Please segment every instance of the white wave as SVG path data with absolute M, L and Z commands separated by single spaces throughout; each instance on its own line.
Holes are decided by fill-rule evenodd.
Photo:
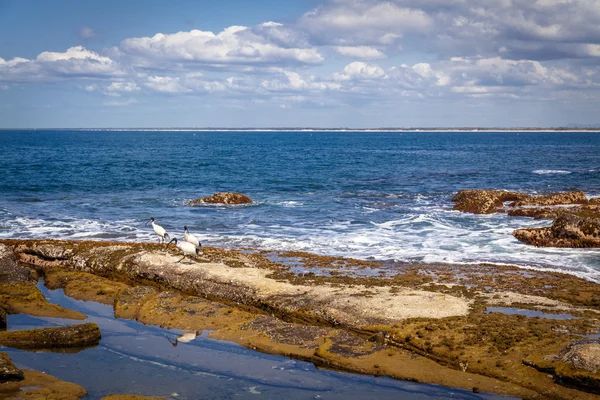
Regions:
M 484 262 L 513 265 L 527 268 L 570 273 L 595 282 L 600 282 L 600 250 L 586 249 L 572 249 L 538 248 L 520 243 L 512 235 L 513 229 L 547 226 L 547 221 L 513 217 L 504 214 L 484 215 L 464 214 L 440 207 L 432 212 L 424 213 L 399 214 L 396 218 L 386 221 L 368 221 L 379 214 L 362 213 L 365 223 L 357 224 L 349 220 L 314 223 L 304 221 L 288 225 L 269 223 L 243 224 L 237 229 L 198 232 L 198 237 L 204 245 L 230 248 L 247 247 L 287 251 L 304 251 L 323 255 L 340 256 L 365 259 L 455 263 L 473 263 Z M 79 218 L 64 218 L 59 221 L 4 215 L 0 222 L 0 238 L 52 238 L 155 242 L 157 238 L 149 227 L 145 227 L 138 220 L 126 219 L 113 221 Z
M 532 173 L 537 174 L 571 174 L 571 172 L 570 171 L 562 170 L 557 170 L 544 169 L 540 170 L 536 170 L 532 171 Z

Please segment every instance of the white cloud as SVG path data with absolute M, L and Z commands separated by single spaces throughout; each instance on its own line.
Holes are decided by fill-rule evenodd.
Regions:
M 354 1 L 334 1 L 329 4 L 320 6 L 306 13 L 299 21 L 299 26 L 311 33 L 316 40 L 326 44 L 348 45 L 391 44 L 406 33 L 424 33 L 430 30 L 433 24 L 432 18 L 423 11 L 417 8 L 405 7 L 389 2 L 380 2 L 365 0 L 356 0 Z
M 171 94 L 209 93 L 214 93 L 223 91 L 226 87 L 224 83 L 203 79 L 202 74 L 192 73 L 177 77 L 165 76 L 149 76 L 144 84 L 148 88 L 156 92 Z
M 387 58 L 385 54 L 379 50 L 373 47 L 365 46 L 338 46 L 334 48 L 336 52 L 344 56 L 349 57 L 361 59 L 380 59 Z
M 175 69 L 198 65 L 204 65 L 208 64 L 213 66 L 234 65 L 286 64 L 286 63 L 314 65 L 323 62 L 324 58 L 315 48 L 307 47 L 300 47 L 292 31 L 285 29 L 281 24 L 267 23 L 252 29 L 242 26 L 231 26 L 217 34 L 207 31 L 195 30 L 170 34 L 158 33 L 152 37 L 132 38 L 123 40 L 119 47 L 120 53 L 132 58 L 134 65 L 170 68 Z
M 276 79 L 265 80 L 260 83 L 260 87 L 268 91 L 302 91 L 311 92 L 329 90 L 337 90 L 342 86 L 338 83 L 318 80 L 313 76 L 306 78 L 304 78 L 298 73 L 277 68 L 271 70 L 279 75 Z
M 104 89 L 108 92 L 112 92 L 131 93 L 135 92 L 140 91 L 140 89 L 135 82 L 113 82 L 108 86 Z
M 120 65 L 108 57 L 102 56 L 81 46 L 74 46 L 63 52 L 42 52 L 33 60 L 17 58 L 7 61 L 0 57 L 0 80 L 21 82 L 40 81 L 47 81 L 71 78 L 105 78 L 125 75 Z
M 183 87 L 180 83 L 180 78 L 155 76 L 149 76 L 145 85 L 149 88 L 155 91 L 163 93 L 189 93 L 193 90 Z
M 344 67 L 343 73 L 339 74 L 339 73 L 334 74 L 334 79 L 343 81 L 347 80 L 351 80 L 368 79 L 368 80 L 385 78 L 386 76 L 385 71 L 381 67 L 374 65 L 370 65 L 363 62 L 356 61 L 349 64 Z

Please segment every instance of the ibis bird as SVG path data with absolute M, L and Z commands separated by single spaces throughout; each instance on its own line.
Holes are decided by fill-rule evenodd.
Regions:
M 178 242 L 177 238 L 175 237 L 167 244 L 167 248 L 173 242 L 175 242 L 175 246 L 183 253 L 184 257 L 176 262 L 181 262 L 187 256 L 196 258 L 200 253 L 200 251 L 196 246 L 191 243 L 184 241 L 182 242 Z
M 192 341 L 198 337 L 201 333 L 203 331 L 188 331 L 190 332 L 185 332 L 182 334 L 176 337 L 174 341 L 170 341 L 172 340 L 166 335 L 165 336 L 174 348 L 175 347 L 180 343 L 187 343 Z
M 169 239 L 169 236 L 165 229 L 161 226 L 155 223 L 155 219 L 156 218 L 152 217 L 146 222 L 145 226 L 149 222 L 153 223 L 152 224 L 153 229 L 155 233 L 159 238 L 159 244 L 164 242 Z
M 184 226 L 184 241 L 192 244 L 197 248 L 201 248 L 201 244 L 198 238 L 194 235 L 189 233 L 187 226 Z

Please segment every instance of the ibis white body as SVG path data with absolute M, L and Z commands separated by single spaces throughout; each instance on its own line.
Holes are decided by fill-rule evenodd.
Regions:
M 199 251 L 197 247 L 191 243 L 184 241 L 180 242 L 176 239 L 178 238 L 174 238 L 168 243 L 167 248 L 170 243 L 175 242 L 175 246 L 182 252 L 184 256 L 180 261 L 187 256 L 196 258 L 196 257 L 199 253 Z
M 155 223 L 155 221 L 154 217 L 151 217 L 146 223 L 147 225 L 147 222 L 151 222 L 152 224 L 153 229 L 155 233 L 159 238 L 159 243 L 163 243 L 170 238 L 169 237 L 169 236 L 165 229 L 161 226 Z
M 192 244 L 197 248 L 201 248 L 201 244 L 198 238 L 194 235 L 189 233 L 187 226 L 184 226 L 184 241 Z

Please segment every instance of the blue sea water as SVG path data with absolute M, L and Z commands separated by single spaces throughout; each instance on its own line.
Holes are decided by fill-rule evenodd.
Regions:
M 181 237 L 184 224 L 207 245 L 307 251 L 320 254 L 386 260 L 462 263 L 469 262 L 490 262 L 516 265 L 528 268 L 563 271 L 600 283 L 600 250 L 540 248 L 523 245 L 510 234 L 515 228 L 548 226 L 551 221 L 496 215 L 473 215 L 452 211 L 451 197 L 460 189 L 508 189 L 535 194 L 571 190 L 584 190 L 589 197 L 600 196 L 600 132 L 557 133 L 522 132 L 242 132 L 158 131 L 1 131 L 0 136 L 0 238 L 53 238 L 140 241 L 156 241 L 151 228 L 143 224 L 152 216 L 173 235 Z M 185 207 L 187 201 L 221 191 L 243 192 L 255 201 L 254 205 Z

